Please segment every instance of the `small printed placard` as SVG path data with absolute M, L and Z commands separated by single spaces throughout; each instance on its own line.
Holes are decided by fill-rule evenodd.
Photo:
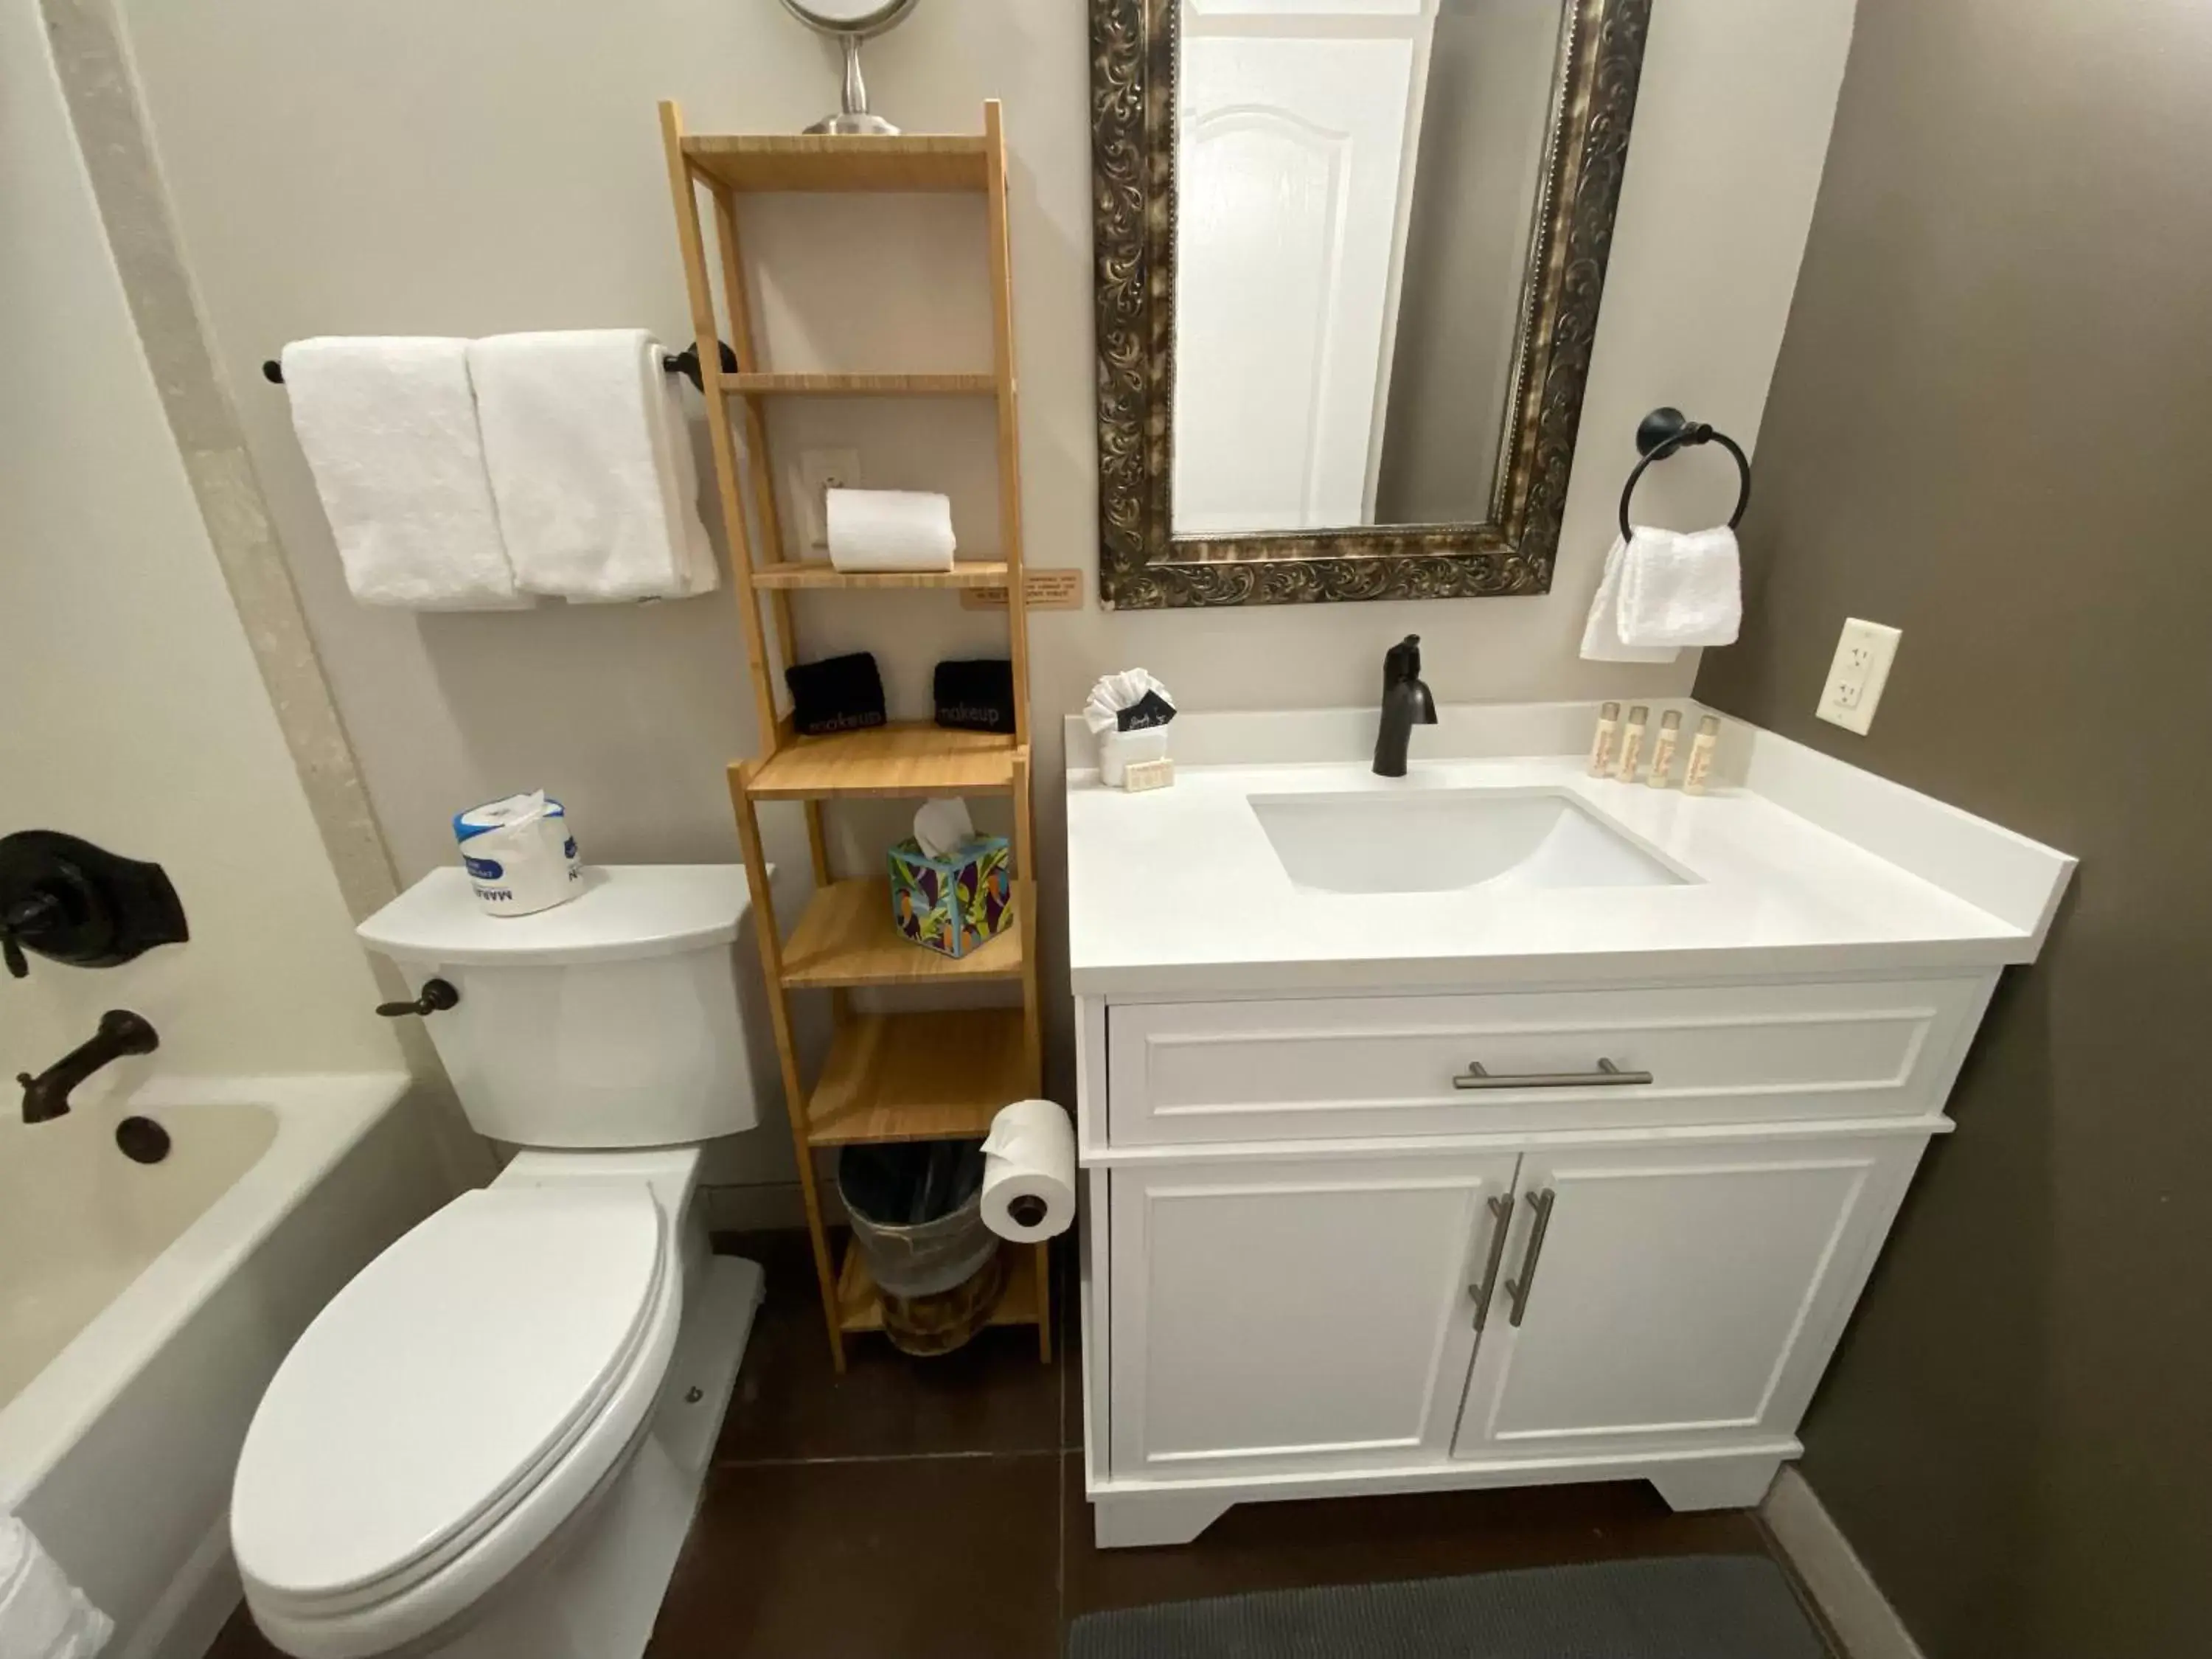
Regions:
M 1027 606 L 1033 610 L 1074 610 L 1082 608 L 1085 571 L 1068 568 L 1029 569 L 1024 572 Z M 1007 588 L 1003 585 L 962 588 L 960 592 L 962 607 L 971 610 L 1003 610 L 1007 603 Z

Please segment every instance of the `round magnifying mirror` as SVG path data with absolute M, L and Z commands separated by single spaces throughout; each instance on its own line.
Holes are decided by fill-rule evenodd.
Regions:
M 917 0 L 781 0 L 787 9 L 808 26 L 838 39 L 844 52 L 842 111 L 806 127 L 808 133 L 886 135 L 897 133 L 898 128 L 868 110 L 866 91 L 860 70 L 860 44 L 864 40 L 883 33 L 897 24 L 912 10 Z

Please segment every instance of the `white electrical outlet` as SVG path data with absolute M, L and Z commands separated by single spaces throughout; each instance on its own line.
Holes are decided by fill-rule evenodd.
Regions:
M 815 552 L 827 551 L 826 492 L 830 488 L 858 488 L 860 481 L 860 455 L 854 449 L 805 449 L 799 455 L 794 492 L 805 532 L 806 549 Z
M 1845 621 L 1816 713 L 1820 718 L 1860 734 L 1869 732 L 1901 637 L 1900 629 L 1883 624 L 1852 618 Z

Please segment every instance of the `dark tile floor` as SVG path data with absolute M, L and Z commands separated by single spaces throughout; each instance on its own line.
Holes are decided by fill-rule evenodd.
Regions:
M 1763 1528 L 1745 1512 L 1675 1516 L 1642 1483 L 1240 1506 L 1183 1548 L 1101 1552 L 1093 1547 L 1083 1486 L 1080 1388 L 1072 1293 L 1058 1296 L 1061 1347 L 1052 1367 L 1039 1364 L 1032 1331 L 991 1329 L 958 1354 L 927 1363 L 906 1360 L 877 1336 L 854 1340 L 844 1378 L 832 1372 L 802 1234 L 757 1234 L 717 1241 L 763 1263 L 769 1285 L 694 1530 L 662 1610 L 650 1659 L 1056 1659 L 1069 1621 L 1085 1612 L 1252 1590 L 1469 1572 L 1644 1555 L 1771 1552 Z M 217 1659 L 264 1659 L 270 1652 L 240 1612 L 215 1650 Z

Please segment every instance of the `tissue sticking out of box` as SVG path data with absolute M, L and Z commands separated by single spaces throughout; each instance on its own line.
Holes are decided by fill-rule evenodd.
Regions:
M 1085 721 L 1097 739 L 1101 781 L 1110 787 L 1126 787 L 1126 771 L 1129 764 L 1164 759 L 1167 750 L 1167 728 L 1177 713 L 1170 693 L 1146 670 L 1136 668 L 1100 678 L 1090 694 L 1084 710 Z
M 964 800 L 957 798 L 929 799 L 917 812 L 913 823 L 913 837 L 927 857 L 943 860 L 976 836 L 972 817 Z

